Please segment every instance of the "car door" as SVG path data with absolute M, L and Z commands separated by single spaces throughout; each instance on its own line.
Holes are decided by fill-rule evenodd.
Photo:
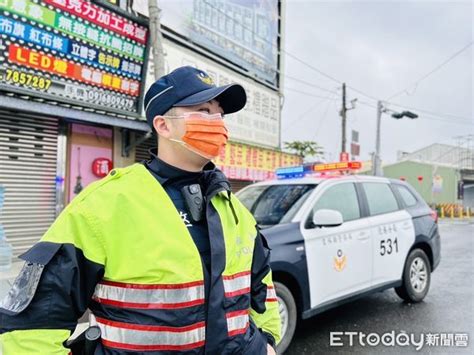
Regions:
M 310 214 L 307 218 L 302 229 L 305 245 L 310 290 L 311 308 L 321 306 L 370 286 L 372 264 L 371 260 L 372 246 L 370 239 L 370 227 L 366 219 L 361 219 L 361 211 L 357 192 L 353 182 L 332 182 L 328 187 L 321 186 L 322 190 L 318 193 Z M 312 214 L 319 209 L 331 209 L 339 211 L 343 217 L 343 224 L 336 227 L 315 227 L 312 223 Z
M 405 210 L 400 207 L 389 183 L 385 182 L 361 182 L 367 200 L 370 228 L 373 247 L 373 276 L 372 285 L 374 286 L 399 280 L 403 277 L 402 276 L 405 260 L 409 251 L 415 240 L 415 233 L 411 215 Z

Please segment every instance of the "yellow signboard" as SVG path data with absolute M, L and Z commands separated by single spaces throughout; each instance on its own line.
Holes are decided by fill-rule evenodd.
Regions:
M 263 180 L 275 178 L 275 169 L 282 167 L 302 165 L 302 158 L 296 155 L 258 147 L 237 143 L 228 143 L 219 156 L 213 161 L 226 175 L 229 179 L 252 180 Z

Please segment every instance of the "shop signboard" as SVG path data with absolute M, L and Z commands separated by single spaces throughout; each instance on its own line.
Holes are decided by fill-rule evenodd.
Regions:
M 250 75 L 273 86 L 278 87 L 279 28 L 281 19 L 279 13 L 280 6 L 278 0 L 162 0 L 158 2 L 161 10 L 161 25 L 166 27 L 183 37 L 186 42 L 190 41 L 246 70 Z M 132 5 L 134 10 L 148 17 L 148 0 L 134 0 Z
M 252 145 L 273 148 L 278 148 L 280 144 L 280 98 L 278 92 L 269 88 L 231 70 L 199 54 L 175 44 L 168 40 L 164 40 L 165 62 L 165 72 L 169 73 L 173 70 L 184 65 L 188 65 L 199 68 L 209 74 L 215 84 L 218 86 L 226 85 L 232 83 L 239 83 L 245 88 L 247 96 L 247 103 L 243 110 L 233 114 L 226 115 L 225 118 L 226 125 L 229 130 L 231 141 L 245 143 Z M 147 88 L 154 82 L 152 74 L 151 65 L 148 71 Z
M 124 12 L 116 13 L 103 4 L 82 0 L 45 0 L 41 1 L 23 0 L 0 0 L 0 90 L 90 108 L 139 117 L 143 92 L 142 83 L 146 74 L 148 30 L 146 23 L 139 19 L 130 17 Z
M 302 163 L 301 157 L 291 154 L 269 149 L 237 143 L 229 143 L 221 152 L 220 156 L 213 161 L 225 174 L 228 178 L 242 180 L 256 181 L 272 179 L 276 178 L 275 172 L 277 168 L 298 165 Z

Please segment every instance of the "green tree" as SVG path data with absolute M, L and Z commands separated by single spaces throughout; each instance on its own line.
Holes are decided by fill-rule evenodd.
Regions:
M 314 158 L 322 157 L 324 153 L 323 147 L 317 143 L 313 141 L 295 141 L 291 142 L 284 142 L 285 148 L 286 149 L 298 155 L 304 159 L 307 157 L 316 157 Z

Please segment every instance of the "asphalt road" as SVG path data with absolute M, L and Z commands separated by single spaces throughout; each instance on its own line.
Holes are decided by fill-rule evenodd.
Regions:
M 441 263 L 432 275 L 430 291 L 422 303 L 412 304 L 402 302 L 392 289 L 365 297 L 301 322 L 297 327 L 294 339 L 285 354 L 293 355 L 310 354 L 381 354 L 474 354 L 474 256 L 474 222 L 440 222 L 440 229 L 442 248 L 442 256 Z M 354 335 L 353 346 L 349 346 L 350 335 L 343 335 L 341 339 L 335 341 L 344 343 L 341 347 L 330 346 L 330 332 L 363 332 L 364 334 L 377 333 L 379 337 L 393 331 L 393 339 L 403 332 L 412 337 L 418 343 L 423 335 L 423 345 L 418 352 L 415 345 L 387 346 L 381 344 L 374 346 L 367 345 L 367 338 L 362 339 L 365 346 L 359 345 L 359 335 Z M 455 334 L 468 334 L 468 347 L 456 345 Z M 448 338 L 452 336 L 440 334 L 453 334 L 453 346 L 441 346 L 441 338 Z M 391 343 L 392 335 L 385 335 L 385 343 Z M 401 344 L 405 343 L 406 337 L 402 334 L 399 338 Z M 368 339 L 375 344 L 378 336 L 372 336 Z M 431 339 L 439 344 L 438 346 L 428 345 Z

